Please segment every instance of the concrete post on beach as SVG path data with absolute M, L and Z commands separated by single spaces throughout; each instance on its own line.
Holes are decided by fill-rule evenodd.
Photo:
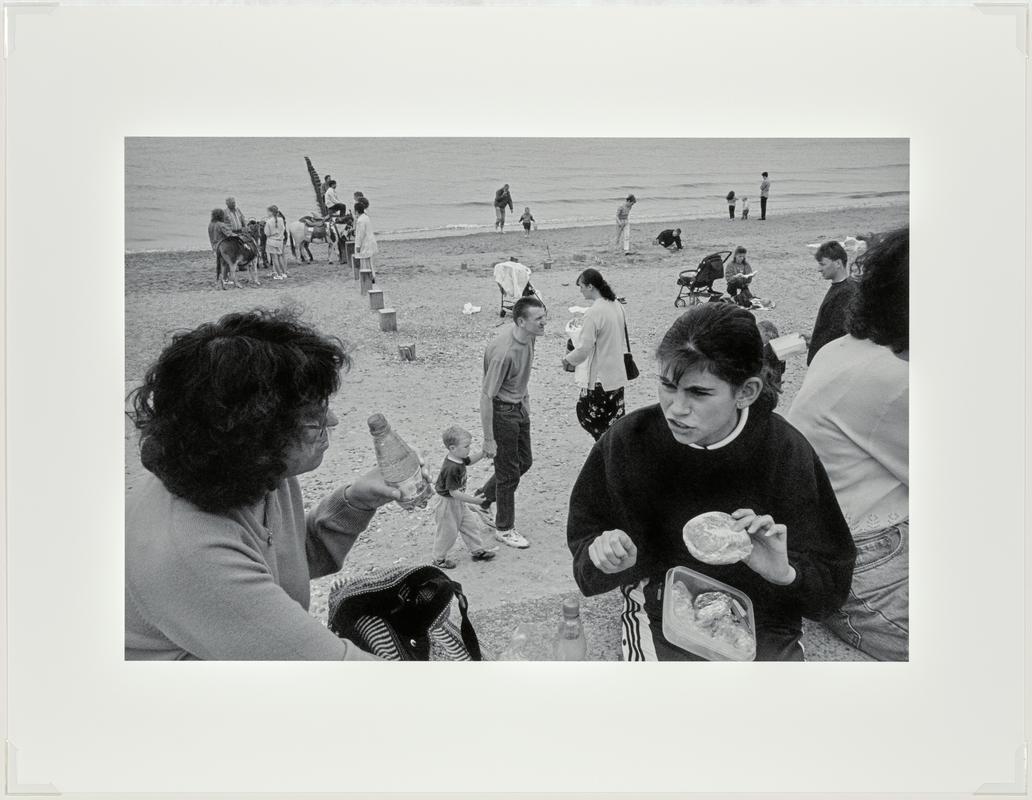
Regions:
M 360 291 L 363 296 L 368 294 L 373 285 L 373 275 L 372 270 L 366 269 L 362 269 L 360 272 Z
M 368 293 L 370 306 L 370 310 L 379 310 L 384 308 L 383 290 L 377 289 L 370 289 Z
M 392 308 L 379 309 L 379 316 L 380 330 L 384 332 L 397 332 L 396 310 Z

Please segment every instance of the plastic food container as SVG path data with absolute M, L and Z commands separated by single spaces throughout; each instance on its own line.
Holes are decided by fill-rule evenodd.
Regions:
M 693 654 L 710 661 L 751 661 L 755 659 L 755 642 L 756 630 L 753 606 L 749 597 L 742 592 L 726 584 L 684 567 L 676 566 L 667 571 L 663 597 L 663 634 L 670 643 Z M 751 647 L 736 648 L 731 643 L 712 636 L 707 629 L 696 623 L 687 622 L 675 612 L 675 602 L 679 591 L 673 587 L 675 583 L 683 584 L 693 599 L 706 592 L 719 592 L 729 596 L 735 617 L 741 616 L 744 628 L 751 640 Z

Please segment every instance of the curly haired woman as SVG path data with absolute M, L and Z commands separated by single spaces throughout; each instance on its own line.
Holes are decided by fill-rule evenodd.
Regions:
M 255 311 L 230 315 L 175 336 L 132 395 L 143 466 L 151 473 L 128 500 L 126 526 L 125 659 L 304 660 L 373 659 L 347 640 L 339 639 L 308 613 L 310 580 L 338 571 L 352 545 L 380 507 L 399 496 L 375 470 L 332 492 L 306 515 L 298 475 L 318 468 L 329 445 L 329 432 L 338 422 L 328 403 L 340 386 L 340 372 L 350 364 L 345 344 L 303 325 L 291 311 Z

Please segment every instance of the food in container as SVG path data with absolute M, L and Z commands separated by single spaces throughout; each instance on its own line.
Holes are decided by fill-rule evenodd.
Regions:
M 663 601 L 663 634 L 669 643 L 708 660 L 721 661 L 750 661 L 756 657 L 755 624 L 751 600 L 743 593 L 721 582 L 684 567 L 677 566 L 667 572 Z

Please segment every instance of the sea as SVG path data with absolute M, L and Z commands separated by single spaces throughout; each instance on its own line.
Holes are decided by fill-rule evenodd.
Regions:
M 309 157 L 320 178 L 328 173 L 338 181 L 338 195 L 350 206 L 353 193 L 361 190 L 370 201 L 369 215 L 379 239 L 419 238 L 467 234 L 493 230 L 493 193 L 508 182 L 515 208 L 510 225 L 529 207 L 540 229 L 613 223 L 618 205 L 632 192 L 637 198 L 632 223 L 673 222 L 727 215 L 726 193 L 749 198 L 752 216 L 758 216 L 761 172 L 768 171 L 771 184 L 769 214 L 779 214 L 884 205 L 906 205 L 909 201 L 909 139 L 815 139 L 445 138 L 296 138 L 134 137 L 125 139 L 125 248 L 127 252 L 187 251 L 208 249 L 207 227 L 212 209 L 224 206 L 226 196 L 233 196 L 246 216 L 264 219 L 268 205 L 276 204 L 289 220 L 317 211 L 316 196 L 304 157 Z

